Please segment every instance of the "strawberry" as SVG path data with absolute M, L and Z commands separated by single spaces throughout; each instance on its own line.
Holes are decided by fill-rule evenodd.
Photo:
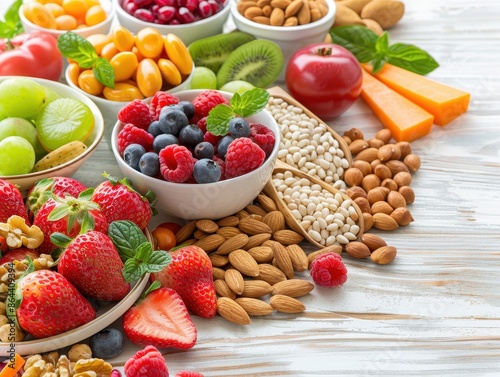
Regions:
M 132 221 L 138 225 L 140 229 L 144 229 L 156 212 L 151 203 L 155 200 L 154 194 L 150 191 L 144 196 L 137 192 L 132 186 L 131 182 L 127 177 L 120 180 L 116 180 L 105 173 L 107 180 L 99 184 L 94 191 L 91 200 L 97 203 L 101 206 L 103 212 L 109 222 L 117 220 L 128 220 Z
M 159 348 L 167 348 L 188 349 L 193 347 L 197 339 L 197 330 L 181 297 L 175 290 L 168 288 L 161 288 L 150 291 L 146 291 L 146 296 L 124 313 L 122 320 L 124 332 L 129 339 L 135 344 L 142 347 L 149 345 Z M 153 289 L 159 285 L 154 283 L 149 289 Z
M 96 318 L 96 312 L 90 304 L 74 286 L 62 275 L 56 271 L 45 269 L 34 271 L 31 263 L 31 268 L 27 269 L 27 274 L 22 276 L 16 283 L 15 296 L 7 299 L 20 300 L 15 309 L 15 318 L 9 313 L 11 319 L 16 320 L 22 330 L 36 338 L 44 338 L 62 333 L 83 325 Z
M 2 257 L 0 259 L 0 265 L 2 265 L 9 262 L 13 262 L 15 260 L 21 261 L 25 259 L 27 255 L 33 259 L 35 259 L 39 257 L 38 251 L 24 247 L 20 247 L 20 248 L 13 249 L 7 252 L 3 253 Z M 2 237 L 0 236 L 0 238 L 4 238 Z
M 64 198 L 54 197 L 42 205 L 34 219 L 33 224 L 38 226 L 44 234 L 44 241 L 38 248 L 38 252 L 48 254 L 53 251 L 56 247 L 51 241 L 50 237 L 53 232 L 61 232 L 69 237 L 74 238 L 78 234 L 88 230 L 94 230 L 106 233 L 108 228 L 108 222 L 101 210 L 98 204 L 89 200 L 92 190 L 92 188 L 81 193 L 77 198 L 69 195 L 65 196 Z
M 167 287 L 175 289 L 179 294 L 189 310 L 198 315 L 205 318 L 212 318 L 217 312 L 217 304 L 216 293 L 212 275 L 212 264 L 210 259 L 203 249 L 190 245 L 192 246 L 183 247 L 171 252 L 172 262 L 165 268 L 161 271 L 153 274 L 151 279 L 159 281 L 162 287 Z
M 28 225 L 30 224 L 27 211 L 23 201 L 23 197 L 17 186 L 5 180 L 0 179 L 0 223 L 6 223 L 9 218 L 13 215 L 17 215 L 23 217 Z
M 169 377 L 168 367 L 164 358 L 157 348 L 151 345 L 147 345 L 144 349 L 140 350 L 129 359 L 126 362 L 124 366 L 124 370 L 126 377 L 142 377 L 146 376 L 157 377 Z
M 33 218 L 44 203 L 54 195 L 63 198 L 66 194 L 75 197 L 88 188 L 83 183 L 71 177 L 53 177 L 51 178 L 45 178 L 37 182 L 28 192 L 26 200 L 26 206 L 31 219 Z
M 114 244 L 109 236 L 101 232 L 91 230 L 77 236 L 72 240 L 59 233 L 54 233 L 51 238 L 53 242 L 59 246 L 63 246 L 65 241 L 69 241 L 58 262 L 58 271 L 74 285 L 82 294 L 99 300 L 108 301 L 117 301 L 122 299 L 130 290 L 130 285 L 124 278 L 122 271 L 124 264 Z M 62 239 L 58 237 L 62 235 Z

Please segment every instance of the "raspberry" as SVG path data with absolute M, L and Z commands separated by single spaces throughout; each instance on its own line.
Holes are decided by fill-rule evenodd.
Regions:
M 222 138 L 222 136 L 218 136 L 214 135 L 208 131 L 204 133 L 204 141 L 206 141 L 210 143 L 216 148 L 218 143 Z
M 225 178 L 228 179 L 243 175 L 252 171 L 261 166 L 265 159 L 265 152 L 249 138 L 237 138 L 229 146 L 225 158 L 226 163 L 225 172 Z
M 258 145 L 263 149 L 266 154 L 266 157 L 270 155 L 275 143 L 275 137 L 274 133 L 270 129 L 263 125 L 258 123 L 250 123 L 250 138 Z
M 161 150 L 159 154 L 160 168 L 161 175 L 168 181 L 180 183 L 187 181 L 192 175 L 195 162 L 190 151 L 185 146 L 175 145 L 170 145 Z
M 340 255 L 332 252 L 327 252 L 317 257 L 312 263 L 310 269 L 310 274 L 316 284 L 327 287 L 335 287 L 343 285 L 347 279 L 347 270 Z
M 205 133 L 207 132 L 207 117 L 203 117 L 196 122 L 196 123 L 199 128 Z
M 122 155 L 126 147 L 131 144 L 139 144 L 143 146 L 147 152 L 148 151 L 152 150 L 153 145 L 154 137 L 146 131 L 130 123 L 125 125 L 118 135 L 118 148 L 120 155 Z
M 205 90 L 194 98 L 192 102 L 194 106 L 195 111 L 195 115 L 202 117 L 208 116 L 209 111 L 213 108 L 219 104 L 229 104 L 229 101 L 225 99 L 225 97 L 219 92 L 215 90 Z
M 177 377 L 205 377 L 200 373 L 192 371 L 180 371 L 174 376 Z
M 124 372 L 127 377 L 141 377 L 145 376 L 168 377 L 169 374 L 167 365 L 163 356 L 156 347 L 149 345 L 143 349 L 134 354 L 124 365 Z
M 147 130 L 149 126 L 152 121 L 148 105 L 139 99 L 135 99 L 123 107 L 118 113 L 117 118 L 123 123 L 131 123 L 135 126 L 145 130 Z
M 158 120 L 161 109 L 165 106 L 171 105 L 179 103 L 179 99 L 173 95 L 169 93 L 161 91 L 157 91 L 154 95 L 151 100 L 149 107 L 150 114 L 151 118 L 151 121 Z
M 217 155 L 214 155 L 212 159 L 214 161 L 219 165 L 221 171 L 221 175 L 219 179 L 219 181 L 221 181 L 225 179 L 225 176 L 226 162 Z

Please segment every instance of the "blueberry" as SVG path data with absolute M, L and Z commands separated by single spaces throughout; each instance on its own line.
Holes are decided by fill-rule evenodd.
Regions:
M 194 106 L 192 102 L 190 101 L 181 101 L 176 105 L 179 106 L 181 108 L 188 118 L 189 119 L 193 117 L 195 113 Z
M 134 169 L 139 170 L 139 161 L 141 157 L 144 153 L 146 153 L 145 149 L 142 145 L 138 144 L 129 144 L 125 149 L 123 153 L 123 158 L 126 164 L 133 168 Z
M 189 123 L 187 117 L 180 107 L 176 106 L 166 106 L 162 108 L 159 117 L 159 126 L 160 130 L 164 133 L 171 134 L 177 136 L 180 130 Z
M 221 175 L 221 171 L 220 167 L 216 162 L 208 158 L 204 158 L 199 160 L 195 163 L 193 172 L 193 176 L 197 183 L 210 183 L 219 181 Z
M 148 152 L 143 154 L 139 162 L 139 170 L 145 175 L 154 177 L 158 174 L 160 170 L 160 166 L 159 157 L 157 153 L 153 152 Z
M 95 334 L 90 338 L 89 345 L 91 349 L 93 357 L 98 358 L 105 359 L 109 359 L 114 357 L 120 354 L 123 348 L 124 342 L 124 336 L 122 332 L 117 329 L 109 327 L 102 330 Z
M 162 132 L 159 127 L 159 121 L 153 121 L 149 126 L 147 130 L 147 132 L 151 134 L 155 137 L 161 134 L 162 134 Z
M 225 159 L 225 156 L 227 152 L 227 150 L 231 142 L 235 140 L 235 138 L 234 137 L 230 135 L 226 135 L 218 142 L 217 147 L 218 153 L 221 157 L 221 158 Z
M 178 144 L 178 140 L 177 137 L 171 134 L 161 134 L 157 136 L 156 136 L 153 142 L 153 147 L 154 151 L 158 153 L 164 148 L 169 145 L 176 144 Z
M 196 125 L 192 124 L 184 127 L 180 130 L 179 135 L 179 142 L 183 145 L 190 147 L 194 147 L 200 143 L 204 140 L 204 136 L 203 131 Z
M 206 141 L 200 142 L 202 143 L 197 144 L 195 148 L 194 149 L 194 157 L 198 159 L 206 158 L 211 159 L 214 155 L 215 152 L 214 147 L 212 144 Z
M 230 119 L 229 126 L 229 133 L 236 138 L 241 137 L 247 137 L 249 136 L 251 131 L 248 122 L 242 118 L 236 118 Z

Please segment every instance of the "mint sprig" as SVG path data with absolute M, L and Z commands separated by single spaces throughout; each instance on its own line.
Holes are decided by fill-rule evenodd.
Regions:
M 69 31 L 59 36 L 57 42 L 57 46 L 63 57 L 73 60 L 83 69 L 88 69 L 92 68 L 93 74 L 100 83 L 107 87 L 114 88 L 114 83 L 115 79 L 114 70 L 107 59 L 99 57 L 93 45 L 88 40 L 74 32 Z
M 0 38 L 12 38 L 17 35 L 24 31 L 19 15 L 19 10 L 22 5 L 23 0 L 17 0 L 11 4 L 7 10 L 2 21 L 0 21 Z
M 363 26 L 350 25 L 332 28 L 330 31 L 332 42 L 341 46 L 352 52 L 360 63 L 372 63 L 374 73 L 378 72 L 386 62 L 421 75 L 428 74 L 440 66 L 430 54 L 416 46 L 409 44 L 399 43 L 389 44 L 389 34 L 386 32 L 379 36 L 371 30 Z
M 269 99 L 269 94 L 266 89 L 258 88 L 254 88 L 242 93 L 244 94 L 234 93 L 234 94 L 230 101 L 230 105 L 220 104 L 211 110 L 207 118 L 207 130 L 215 136 L 224 136 L 228 134 L 229 130 L 229 122 L 236 117 L 248 117 L 258 113 L 266 107 Z

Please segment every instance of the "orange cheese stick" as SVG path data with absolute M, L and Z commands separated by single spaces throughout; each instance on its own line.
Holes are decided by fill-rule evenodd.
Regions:
M 396 66 L 386 63 L 374 76 L 391 88 L 434 115 L 434 123 L 441 125 L 446 125 L 460 115 L 467 111 L 470 100 L 470 94 L 463 91 L 412 72 Z M 371 66 L 363 63 L 363 68 L 371 73 Z
M 15 377 L 20 369 L 22 368 L 25 363 L 25 361 L 20 355 L 16 353 L 14 359 L 15 360 L 9 360 L 7 364 L 0 372 L 0 377 Z
M 429 133 L 432 127 L 434 116 L 387 86 L 363 70 L 363 80 L 361 96 L 381 122 L 386 128 L 390 129 L 394 138 L 398 141 L 406 141 L 410 142 L 419 138 Z

